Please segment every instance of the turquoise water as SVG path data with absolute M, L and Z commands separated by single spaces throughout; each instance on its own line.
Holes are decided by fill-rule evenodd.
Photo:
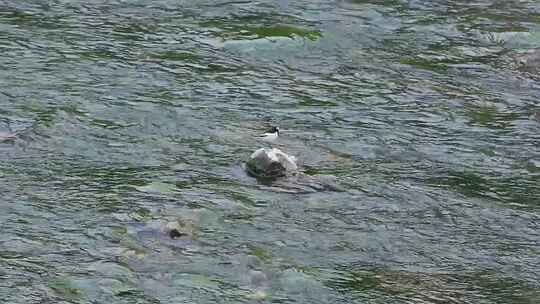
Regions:
M 536 75 L 519 70 L 514 57 L 540 45 L 540 5 L 535 1 L 343 1 L 171 1 L 4 1 L 0 2 L 0 224 L 0 298 L 6 303 L 521 303 L 538 303 L 540 296 L 540 103 L 540 84 Z M 277 147 L 298 158 L 311 183 L 302 182 L 302 177 L 261 184 L 244 173 L 241 162 L 263 144 L 254 138 L 272 124 L 283 129 Z M 180 236 L 172 239 L 168 231 L 172 222 L 180 227 Z M 337 187 L 323 186 L 329 178 Z

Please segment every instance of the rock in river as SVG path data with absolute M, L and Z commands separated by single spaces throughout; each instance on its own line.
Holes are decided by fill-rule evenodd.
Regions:
M 0 131 L 0 141 L 8 140 L 12 140 L 16 138 L 17 134 L 16 133 Z
M 291 173 L 295 173 L 298 169 L 295 157 L 291 156 L 276 148 L 268 149 L 270 148 L 262 148 L 255 151 L 250 157 L 246 164 L 246 170 L 252 175 L 256 177 L 269 178 L 281 177 Z
M 540 74 L 540 48 L 535 48 L 537 49 L 532 49 L 527 51 L 527 52 L 516 55 L 515 59 L 519 65 L 519 70 L 529 73 L 536 74 Z

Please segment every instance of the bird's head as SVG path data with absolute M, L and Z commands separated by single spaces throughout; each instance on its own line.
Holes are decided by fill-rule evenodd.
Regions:
M 276 126 L 272 126 L 272 128 L 270 130 L 271 133 L 277 133 L 279 136 L 279 128 Z

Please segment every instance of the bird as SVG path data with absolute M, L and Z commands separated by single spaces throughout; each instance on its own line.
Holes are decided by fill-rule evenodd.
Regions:
M 279 129 L 277 126 L 273 126 L 269 131 L 268 133 L 265 133 L 258 137 L 261 140 L 269 142 L 275 141 L 279 136 Z

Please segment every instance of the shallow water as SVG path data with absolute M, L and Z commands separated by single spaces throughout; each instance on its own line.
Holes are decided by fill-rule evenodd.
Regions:
M 512 56 L 540 46 L 540 4 L 536 1 L 390 1 L 366 0 L 268 1 L 20 1 L 0 0 L 0 209 L 0 297 L 6 303 L 538 303 L 540 297 L 540 84 L 537 77 L 517 69 Z M 244 174 L 240 162 L 262 144 L 253 137 L 274 123 L 283 129 L 278 147 L 299 158 L 313 185 L 293 178 L 272 184 L 260 183 Z M 184 231 L 172 239 L 167 231 L 167 223 L 178 221 Z M 339 187 L 314 184 L 330 177 Z

